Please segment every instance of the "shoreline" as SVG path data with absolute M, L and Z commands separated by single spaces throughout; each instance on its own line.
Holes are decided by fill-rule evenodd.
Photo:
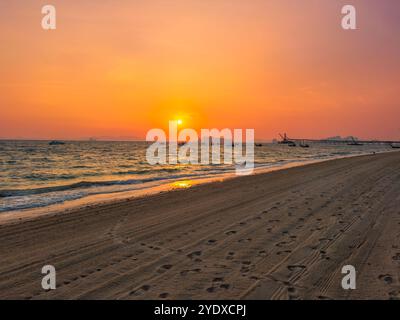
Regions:
M 235 175 L 232 171 L 227 173 L 220 174 L 213 176 L 208 176 L 198 177 L 190 179 L 186 178 L 165 180 L 165 182 L 154 186 L 148 186 L 133 190 L 98 194 L 86 196 L 78 199 L 65 201 L 63 202 L 41 207 L 30 208 L 19 210 L 12 210 L 0 212 L 0 225 L 9 222 L 20 221 L 26 219 L 39 217 L 45 215 L 61 214 L 94 206 L 101 206 L 109 204 L 121 202 L 138 198 L 148 197 L 159 193 L 170 192 L 179 189 L 191 188 L 200 185 L 223 181 L 231 179 L 241 178 L 242 176 Z M 275 171 L 286 170 L 292 168 L 311 165 L 317 163 L 329 162 L 334 160 L 367 156 L 372 154 L 369 153 L 361 154 L 340 156 L 324 159 L 317 159 L 289 162 L 282 165 L 262 167 L 255 168 L 253 173 L 249 176 L 267 174 Z M 374 154 L 383 154 L 397 152 L 397 150 L 377 152 Z M 190 184 L 189 186 L 179 186 L 178 182 L 184 182 Z

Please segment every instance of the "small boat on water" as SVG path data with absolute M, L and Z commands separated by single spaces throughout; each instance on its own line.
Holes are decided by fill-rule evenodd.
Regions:
M 400 149 L 400 145 L 398 144 L 392 144 L 394 143 L 390 144 L 390 146 L 394 149 Z
M 65 142 L 54 140 L 55 141 L 51 141 L 49 144 L 50 146 L 61 145 L 65 145 Z
M 284 135 L 280 134 L 281 138 L 283 139 L 277 143 L 280 144 L 288 145 L 290 147 L 295 147 L 297 146 L 296 143 L 288 138 L 286 132 Z
M 363 146 L 363 144 L 359 142 L 355 139 L 352 137 L 351 136 L 352 141 L 347 144 L 350 146 Z
M 305 143 L 304 139 L 300 144 L 300 147 L 305 148 L 309 148 L 310 147 L 309 144 Z
M 256 142 L 255 146 L 258 147 L 262 147 L 264 145 L 260 144 L 257 144 Z

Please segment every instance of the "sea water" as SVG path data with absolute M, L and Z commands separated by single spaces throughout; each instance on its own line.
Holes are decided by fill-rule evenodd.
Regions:
M 223 164 L 195 165 L 186 164 L 170 165 L 149 165 L 146 160 L 146 149 L 150 143 L 140 142 L 68 141 L 63 145 L 49 145 L 49 141 L 0 141 L 0 212 L 30 209 L 58 204 L 95 195 L 116 193 L 139 190 L 187 179 L 193 180 L 216 177 L 235 172 L 235 166 Z M 378 145 L 350 146 L 343 144 L 334 145 L 322 144 L 311 144 L 310 148 L 290 147 L 283 145 L 265 143 L 260 147 L 255 147 L 255 164 L 256 170 L 262 168 L 278 168 L 292 163 L 307 162 L 314 160 L 320 160 L 393 150 L 388 145 Z

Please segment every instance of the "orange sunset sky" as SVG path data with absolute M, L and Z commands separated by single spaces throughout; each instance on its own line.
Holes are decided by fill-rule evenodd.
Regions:
M 115 139 L 130 137 L 144 138 L 150 128 L 166 127 L 168 120 L 182 118 L 185 126 L 195 128 L 255 128 L 257 139 L 273 139 L 280 132 L 288 132 L 289 136 L 314 138 L 338 135 L 353 135 L 363 138 L 400 139 L 400 1 L 396 0 L 298 0 L 97 0 L 69 1 L 0 0 L 0 138 L 56 139 L 85 139 L 92 137 Z M 52 3 L 57 8 L 57 30 L 47 32 L 41 28 L 41 6 Z M 352 3 L 357 9 L 357 31 L 346 31 L 341 28 L 341 6 Z

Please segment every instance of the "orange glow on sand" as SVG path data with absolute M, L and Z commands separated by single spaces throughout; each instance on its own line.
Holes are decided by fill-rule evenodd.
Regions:
M 177 181 L 171 184 L 171 186 L 175 188 L 184 189 L 189 188 L 193 186 L 193 181 L 189 180 L 186 180 L 182 181 Z

